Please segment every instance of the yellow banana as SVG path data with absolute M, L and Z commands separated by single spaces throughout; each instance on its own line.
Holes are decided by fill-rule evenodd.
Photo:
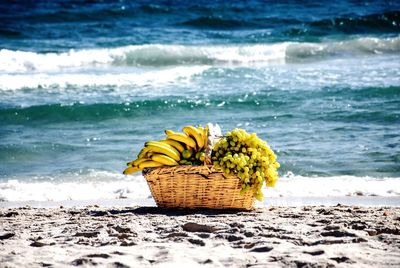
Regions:
M 193 126 L 187 126 L 182 129 L 185 134 L 194 138 L 197 144 L 199 149 L 203 148 L 204 144 L 204 140 L 201 133 L 198 129 Z
M 137 166 L 137 162 L 140 161 L 138 162 L 143 161 L 147 160 L 144 158 L 138 158 L 136 159 L 131 161 L 127 163 L 127 166 L 132 166 L 130 167 L 135 166 Z
M 123 174 L 127 175 L 130 174 L 137 172 L 141 170 L 139 167 L 133 166 L 135 167 L 130 167 L 126 168 L 123 172 Z
M 147 160 L 149 160 L 148 158 L 142 157 L 143 158 L 138 158 L 135 160 L 129 163 L 131 166 L 136 166 L 136 167 L 141 163 Z
M 140 165 L 139 163 L 139 169 L 142 170 L 146 168 L 158 167 L 163 166 L 163 164 L 152 160 L 149 160 L 144 162 L 143 161 Z
M 200 126 L 199 125 L 198 129 L 201 133 L 204 138 L 205 131 L 204 133 L 205 128 Z
M 178 165 L 178 162 L 177 162 L 173 159 L 168 156 L 161 154 L 154 154 L 151 158 L 152 160 L 163 164 L 169 166 L 173 166 Z
M 204 130 L 205 139 L 206 143 L 206 146 L 208 146 L 209 138 L 209 129 L 207 126 Z
M 168 130 L 168 129 L 164 131 L 167 136 L 173 134 L 175 134 L 175 132 L 171 130 Z
M 202 129 L 204 130 L 202 132 L 204 136 L 205 146 L 206 148 L 208 145 L 208 126 Z
M 147 144 L 146 142 L 146 148 L 148 148 L 150 152 L 164 154 L 172 158 L 177 161 L 179 161 L 181 157 L 180 158 L 180 153 L 174 148 L 171 146 L 167 147 L 166 144 L 162 144 L 152 142 L 148 142 Z
M 142 158 L 145 156 L 146 156 L 146 155 L 149 151 L 149 149 L 145 147 L 139 152 L 139 153 L 137 157 L 137 159 Z
M 159 142 L 165 143 L 170 145 L 176 149 L 181 153 L 182 153 L 184 149 L 185 150 L 184 146 L 182 144 L 177 141 L 169 139 L 165 139 L 167 140 L 162 140 Z
M 192 148 L 196 148 L 196 142 L 191 138 L 185 134 L 181 133 L 173 133 L 175 134 L 167 135 L 167 139 L 170 139 L 178 141 L 183 143 L 187 145 Z
M 146 146 L 151 145 L 156 145 L 166 147 L 174 151 L 178 154 L 180 154 L 180 151 L 176 149 L 176 148 L 171 145 L 170 144 L 159 141 L 150 141 L 145 143 Z
M 198 128 L 202 135 L 204 141 L 206 141 L 208 138 L 208 128 L 200 127 L 198 127 Z

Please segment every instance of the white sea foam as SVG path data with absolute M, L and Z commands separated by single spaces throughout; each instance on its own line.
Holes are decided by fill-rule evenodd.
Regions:
M 19 72 L 53 72 L 67 69 L 88 68 L 107 66 L 159 66 L 182 65 L 244 64 L 254 63 L 271 64 L 281 64 L 312 59 L 316 60 L 327 57 L 344 55 L 373 54 L 400 53 L 400 37 L 392 38 L 380 38 L 364 37 L 342 41 L 333 41 L 318 43 L 296 42 L 287 42 L 271 44 L 216 45 L 163 45 L 159 44 L 137 45 L 114 48 L 72 50 L 62 53 L 41 53 L 22 51 L 15 51 L 4 49 L 0 50 L 0 72 L 12 73 Z
M 229 45 L 225 46 L 221 45 L 210 46 L 178 45 L 140 45 L 106 49 L 79 50 L 79 51 L 72 50 L 62 53 L 40 53 L 21 51 L 13 51 L 5 49 L 0 50 L 0 71 L 9 73 L 14 72 L 48 72 L 59 71 L 67 69 L 86 68 L 110 66 L 160 66 L 183 65 L 207 65 L 215 63 L 238 63 L 263 62 L 284 63 L 285 59 L 285 50 L 289 43 L 282 43 L 273 45 Z
M 110 85 L 119 87 L 128 86 L 126 85 L 141 87 L 149 85 L 153 87 L 159 87 L 178 82 L 182 84 L 190 80 L 192 76 L 199 74 L 208 69 L 208 66 L 176 66 L 171 68 L 148 71 L 142 71 L 130 73 L 104 73 L 100 74 L 86 73 L 59 73 L 55 74 L 49 73 L 17 74 L 0 74 L 0 90 L 11 90 L 22 89 L 27 87 L 32 88 L 66 88 L 72 85 L 75 86 L 106 86 Z
M 302 88 L 311 90 L 333 86 L 357 88 L 372 87 L 387 87 L 400 85 L 400 54 L 398 55 L 384 55 L 359 59 L 333 59 L 326 61 L 304 64 L 273 66 L 255 66 L 249 67 L 227 66 L 223 67 L 207 65 L 174 66 L 154 68 L 120 67 L 116 70 L 111 69 L 91 71 L 84 70 L 71 72 L 13 73 L 0 73 L 0 91 L 15 91 L 24 92 L 28 94 L 33 92 L 25 89 L 35 89 L 52 92 L 63 93 L 67 88 L 69 93 L 75 91 L 77 95 L 84 91 L 93 93 L 106 91 L 110 94 L 110 88 L 118 94 L 159 96 L 165 94 L 171 94 L 171 89 L 176 94 L 189 94 L 196 88 L 200 86 L 203 92 L 212 93 L 216 88 L 204 86 L 204 81 L 213 81 L 214 85 L 220 84 L 221 78 L 230 78 L 243 80 L 251 78 L 253 81 L 284 90 L 288 90 Z M 144 87 L 151 87 L 151 90 L 143 90 Z M 230 89 L 224 86 L 224 92 Z M 242 89 L 235 88 L 235 93 Z M 178 85 L 180 90 L 176 90 Z
M 127 198 L 146 198 L 150 196 L 150 191 L 149 191 L 145 180 L 141 175 L 133 176 L 125 176 L 121 174 L 101 171 L 92 171 L 86 175 L 79 175 L 80 179 L 75 175 L 65 175 L 61 178 L 57 178 L 62 182 L 56 182 L 51 178 L 43 181 L 33 182 L 32 180 L 29 182 L 23 181 L 29 178 L 14 178 L 0 184 L 0 199 L 7 201 L 51 201 L 74 200 L 87 200 L 104 199 Z
M 370 54 L 378 54 L 376 55 L 391 53 L 400 53 L 400 37 L 383 39 L 379 38 L 364 37 L 350 40 L 318 43 L 291 43 L 286 50 L 286 59 L 289 61 L 298 62 L 296 61 L 324 58 L 332 56 L 345 57 L 345 58 L 350 56 Z
M 275 188 L 268 188 L 266 191 L 266 195 L 274 197 L 282 196 L 283 197 L 296 197 L 300 196 L 309 197 L 354 196 L 382 196 L 386 197 L 395 196 L 400 196 L 400 178 L 391 177 L 387 178 L 362 177 L 350 176 L 317 177 L 312 177 L 296 176 L 290 173 L 280 178 Z
M 0 199 L 6 201 L 51 201 L 74 200 L 114 199 L 123 198 L 147 198 L 151 195 L 146 182 L 142 175 L 126 176 L 117 173 L 98 171 L 93 171 L 88 174 L 81 176 L 80 181 L 65 175 L 63 177 L 52 180 L 34 182 L 32 181 L 26 182 L 26 178 L 14 178 L 0 184 Z M 324 177 L 309 177 L 295 176 L 290 174 L 280 178 L 275 188 L 264 189 L 265 196 L 270 198 L 279 197 L 334 197 L 357 196 L 361 195 L 365 196 L 400 197 L 400 178 L 381 178 L 346 176 Z

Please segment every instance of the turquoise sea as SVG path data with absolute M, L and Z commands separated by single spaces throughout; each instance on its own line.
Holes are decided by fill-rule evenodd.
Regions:
M 281 179 L 275 189 L 266 189 L 266 196 L 347 196 L 358 195 L 400 197 L 400 2 L 396 1 L 258 1 L 98 1 L 61 0 L 57 1 L 0 1 L 0 201 L 111 199 L 116 198 L 147 198 L 149 191 L 142 175 L 126 176 L 121 175 L 127 161 L 135 158 L 145 141 L 163 138 L 164 129 L 178 130 L 189 124 L 218 123 L 224 131 L 238 127 L 257 134 L 268 142 L 278 155 Z

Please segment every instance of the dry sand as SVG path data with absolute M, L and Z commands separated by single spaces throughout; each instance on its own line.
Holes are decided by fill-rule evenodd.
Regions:
M 80 208 L 0 208 L 0 267 L 68 267 L 72 266 L 125 267 L 145 267 L 149 266 L 164 267 L 294 267 L 400 267 L 400 207 L 363 207 L 338 205 L 325 207 L 323 206 L 269 207 L 250 212 L 199 210 L 165 210 L 154 207 L 114 208 L 91 206 Z

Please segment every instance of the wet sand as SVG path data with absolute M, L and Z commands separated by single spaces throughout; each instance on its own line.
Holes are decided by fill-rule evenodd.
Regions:
M 400 267 L 400 207 L 371 207 L 338 205 L 336 206 L 272 206 L 249 212 L 237 211 L 191 210 L 169 210 L 152 207 L 106 207 L 100 206 L 45 208 L 22 207 L 18 208 L 0 208 L 0 267 L 66 267 L 77 266 L 88 267 L 92 266 L 107 267 L 146 267 L 150 266 L 163 267 L 286 267 Z

